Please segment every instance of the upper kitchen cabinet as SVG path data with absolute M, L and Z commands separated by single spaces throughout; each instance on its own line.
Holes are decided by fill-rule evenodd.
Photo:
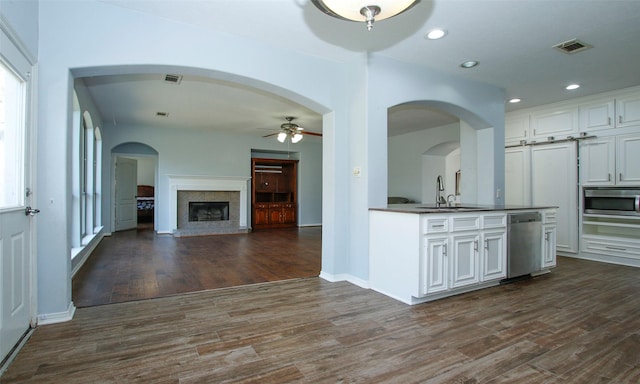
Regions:
M 578 107 L 568 107 L 566 108 L 556 108 L 532 113 L 531 118 L 532 140 L 541 141 L 549 141 L 566 138 L 568 136 L 573 136 L 577 135 L 579 131 L 578 122 Z
M 616 115 L 617 113 L 616 125 L 618 128 L 622 128 L 636 125 L 640 125 L 640 95 L 637 94 L 629 96 L 616 99 Z
M 616 139 L 616 159 L 617 185 L 640 185 L 640 134 L 619 135 Z
M 596 138 L 583 141 L 580 146 L 580 177 L 582 186 L 611 186 L 640 185 L 640 143 L 640 134 L 627 134 L 629 135 L 612 136 Z
M 615 111 L 614 109 L 615 103 L 613 99 L 607 99 L 609 100 L 604 100 L 590 104 L 580 106 L 580 132 L 586 132 L 588 133 L 595 130 L 615 128 Z
M 615 136 L 604 137 L 585 140 L 580 143 L 580 181 L 583 186 L 607 186 L 614 185 L 616 177 L 615 162 Z
M 505 118 L 505 145 L 520 144 L 522 140 L 528 141 L 529 137 L 530 123 L 530 118 L 528 114 L 526 115 L 514 116 Z

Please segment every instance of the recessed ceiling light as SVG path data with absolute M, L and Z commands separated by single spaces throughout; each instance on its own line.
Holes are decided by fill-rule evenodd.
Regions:
M 519 98 L 513 98 L 509 100 L 509 103 L 518 103 L 522 100 Z
M 567 86 L 564 88 L 567 90 L 574 90 L 579 88 L 581 86 L 578 84 L 571 84 Z
M 442 38 L 447 34 L 446 30 L 442 29 L 435 29 L 428 32 L 425 37 L 428 39 L 433 40 L 441 39 Z
M 460 67 L 465 68 L 472 68 L 478 65 L 480 63 L 477 61 L 467 61 L 460 64 Z

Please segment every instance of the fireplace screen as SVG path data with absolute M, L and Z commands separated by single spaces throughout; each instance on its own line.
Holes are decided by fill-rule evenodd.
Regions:
M 189 202 L 189 221 L 193 222 L 196 221 L 229 221 L 229 202 Z

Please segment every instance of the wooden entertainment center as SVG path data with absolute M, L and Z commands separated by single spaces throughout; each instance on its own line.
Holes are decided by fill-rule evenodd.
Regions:
M 252 158 L 251 166 L 252 184 L 252 229 L 257 230 L 271 228 L 297 227 L 297 168 L 298 160 L 267 159 L 261 158 Z

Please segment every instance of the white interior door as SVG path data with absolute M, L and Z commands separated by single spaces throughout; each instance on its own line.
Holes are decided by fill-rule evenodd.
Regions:
M 123 157 L 116 157 L 115 168 L 115 230 L 118 231 L 130 229 L 137 227 L 137 160 Z
M 32 300 L 34 289 L 31 278 L 33 257 L 31 253 L 31 214 L 25 214 L 31 193 L 27 193 L 31 178 L 30 165 L 31 143 L 27 115 L 30 85 L 28 73 L 32 67 L 25 58 L 10 50 L 4 51 L 11 43 L 6 36 L 0 31 L 0 135 L 0 316 L 0 361 L 5 358 L 30 327 L 33 312 Z

